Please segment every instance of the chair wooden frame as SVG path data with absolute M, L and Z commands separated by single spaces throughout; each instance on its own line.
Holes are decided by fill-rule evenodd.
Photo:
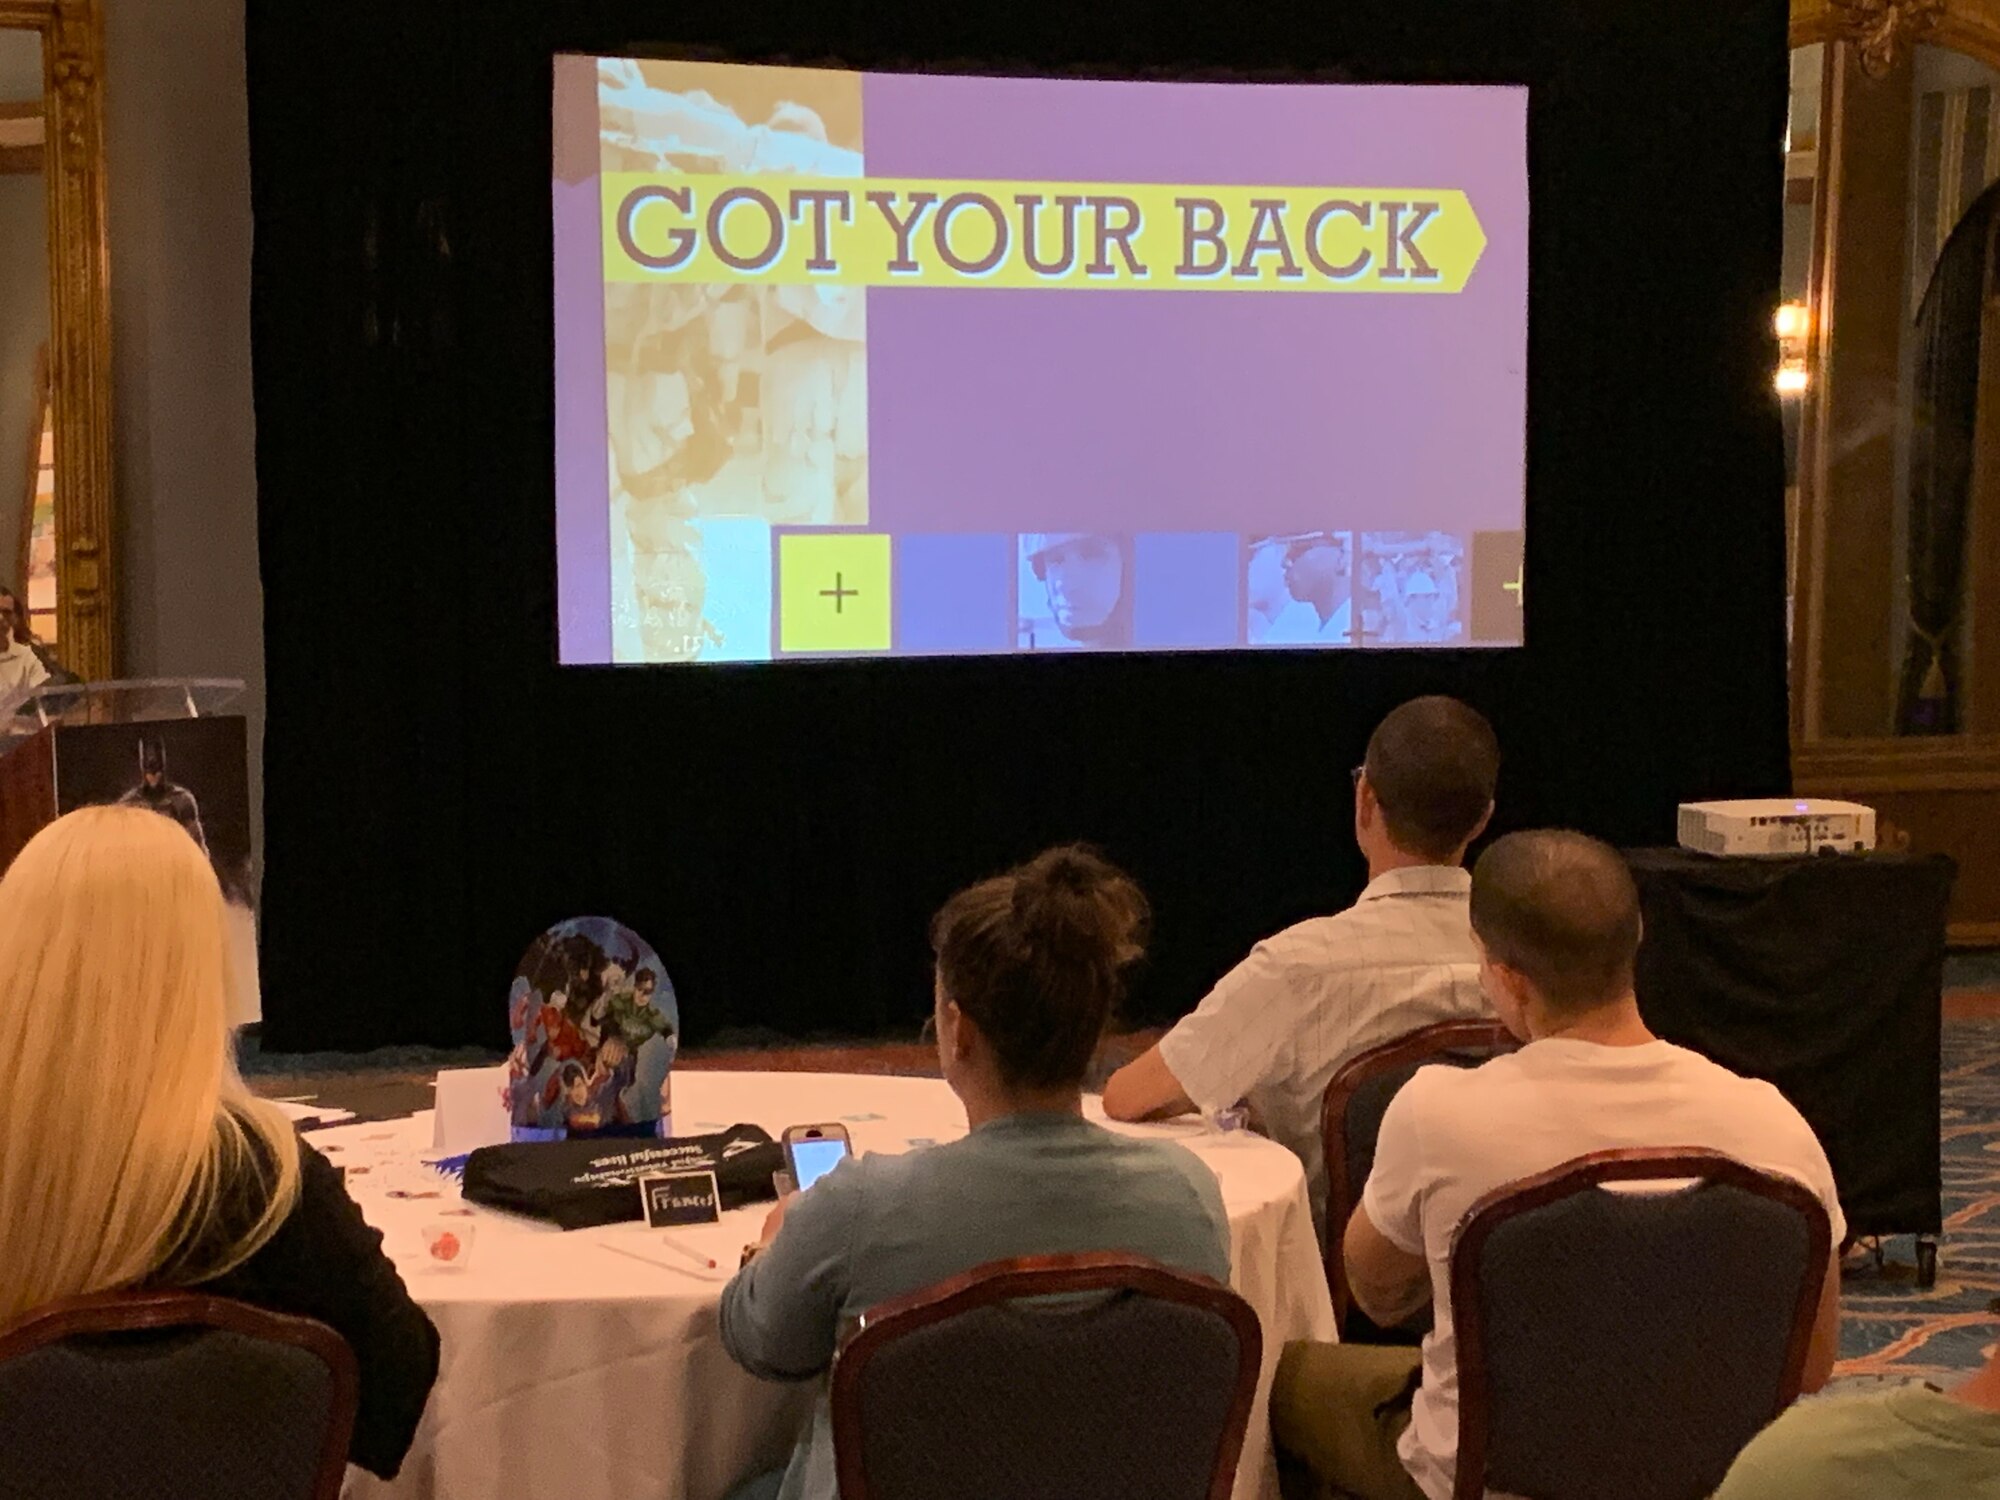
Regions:
M 1337 1324 L 1343 1328 L 1354 1306 L 1344 1267 L 1343 1240 L 1345 1228 L 1365 1184 L 1348 1182 L 1345 1112 L 1361 1086 L 1382 1073 L 1470 1048 L 1489 1047 L 1497 1054 L 1517 1049 L 1520 1043 L 1498 1020 L 1466 1019 L 1435 1023 L 1405 1034 L 1359 1054 L 1334 1073 L 1323 1095 L 1321 1118 L 1322 1152 L 1328 1185 L 1322 1253 Z
M 1175 1270 L 1145 1258 L 1116 1252 L 1012 1258 L 982 1265 L 936 1285 L 885 1302 L 869 1310 L 834 1361 L 831 1383 L 831 1409 L 838 1483 L 842 1500 L 871 1500 L 864 1460 L 860 1391 L 872 1356 L 897 1338 L 974 1310 L 1023 1298 L 1124 1290 L 1213 1313 L 1227 1321 L 1237 1338 L 1238 1364 L 1235 1385 L 1207 1492 L 1208 1500 L 1226 1500 L 1231 1493 L 1261 1369 L 1263 1338 L 1257 1314 L 1236 1292 L 1207 1277 Z
M 1489 1193 L 1468 1210 L 1451 1253 L 1451 1291 L 1459 1390 L 1459 1429 L 1454 1500 L 1479 1500 L 1484 1494 L 1492 1415 L 1485 1360 L 1488 1339 L 1477 1268 L 1487 1240 L 1497 1229 L 1518 1216 L 1610 1182 L 1692 1179 L 1729 1185 L 1795 1210 L 1807 1221 L 1808 1234 L 1807 1269 L 1792 1316 L 1791 1330 L 1777 1397 L 1766 1421 L 1786 1409 L 1799 1395 L 1831 1252 L 1831 1229 L 1827 1212 L 1813 1192 L 1792 1179 L 1760 1170 L 1708 1149 L 1677 1147 L 1608 1150 L 1590 1154 Z
M 339 1500 L 358 1403 L 358 1374 L 355 1358 L 349 1344 L 331 1328 L 310 1319 L 280 1314 L 232 1300 L 181 1290 L 107 1293 L 63 1300 L 33 1312 L 0 1333 L 0 1364 L 76 1337 L 173 1330 L 179 1328 L 219 1330 L 303 1350 L 318 1358 L 328 1369 L 331 1385 L 330 1413 L 310 1500 Z

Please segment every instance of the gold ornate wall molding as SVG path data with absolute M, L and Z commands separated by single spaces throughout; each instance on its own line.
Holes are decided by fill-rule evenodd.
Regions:
M 63 661 L 86 678 L 101 679 L 116 675 L 117 588 L 112 447 L 109 268 L 103 105 L 103 33 L 100 0 L 0 0 L 0 28 L 35 30 L 41 35 L 43 53 L 51 300 L 50 377 L 55 445 L 55 503 L 59 558 L 58 635 Z
M 1883 78 L 1936 28 L 1944 12 L 1944 0 L 1833 0 L 1835 20 L 1855 49 L 1863 71 L 1868 77 Z
M 1791 0 L 1790 40 L 1793 47 L 1836 40 L 1854 45 L 1863 72 L 1872 78 L 1888 75 L 1917 45 L 1934 45 L 1960 51 L 2000 67 L 2000 0 Z

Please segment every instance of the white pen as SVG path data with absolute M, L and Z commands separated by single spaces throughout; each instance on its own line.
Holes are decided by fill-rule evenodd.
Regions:
M 699 1267 L 711 1270 L 720 1269 L 717 1261 L 667 1236 L 656 1232 L 648 1237 L 648 1242 L 665 1246 Z M 602 1248 L 655 1266 L 660 1263 L 634 1249 L 602 1242 Z
M 675 1238 L 656 1231 L 647 1237 L 652 1241 L 666 1246 L 682 1256 L 699 1265 L 711 1270 L 719 1269 L 719 1264 L 716 1260 L 705 1255 Z

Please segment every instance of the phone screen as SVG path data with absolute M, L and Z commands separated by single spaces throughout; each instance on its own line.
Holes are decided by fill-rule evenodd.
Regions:
M 789 1144 L 798 1190 L 803 1191 L 833 1168 L 849 1152 L 849 1142 L 839 1138 L 821 1139 L 795 1139 Z

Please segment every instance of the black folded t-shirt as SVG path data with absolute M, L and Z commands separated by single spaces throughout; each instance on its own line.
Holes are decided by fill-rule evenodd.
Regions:
M 635 1187 L 641 1178 L 673 1172 L 714 1170 L 724 1210 L 777 1197 L 771 1177 L 784 1166 L 781 1146 L 761 1127 L 740 1123 L 715 1134 L 663 1139 L 596 1139 L 508 1144 L 475 1149 L 466 1165 L 462 1193 L 471 1202 L 554 1223 L 567 1230 L 641 1219 L 643 1206 Z

